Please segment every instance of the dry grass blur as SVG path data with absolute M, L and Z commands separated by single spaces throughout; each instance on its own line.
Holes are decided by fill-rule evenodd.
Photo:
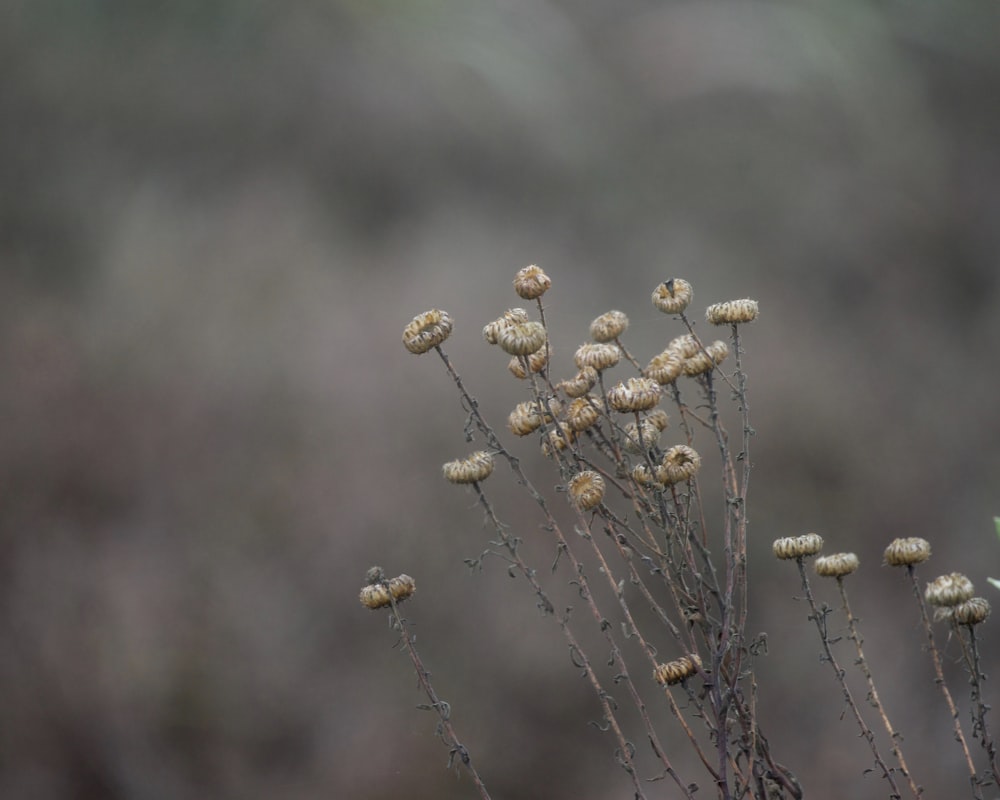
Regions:
M 946 796 L 962 766 L 910 613 L 897 615 L 906 585 L 877 564 L 890 538 L 928 538 L 938 573 L 962 569 L 984 594 L 1000 555 L 989 521 L 1000 509 L 997 347 L 1000 336 L 1000 65 L 994 4 L 640 2 L 613 3 L 177 2 L 165 5 L 34 0 L 0 8 L 0 641 L 0 796 L 16 798 L 270 798 L 471 796 L 451 772 L 391 631 L 357 605 L 357 591 L 370 564 L 413 575 L 420 650 L 497 797 L 619 797 L 624 789 L 605 740 L 586 723 L 598 712 L 526 591 L 498 569 L 470 576 L 461 563 L 484 546 L 475 500 L 441 481 L 439 463 L 464 453 L 460 407 L 446 379 L 400 346 L 401 327 L 426 307 L 450 309 L 457 329 L 449 350 L 488 416 L 502 422 L 520 391 L 477 332 L 512 303 L 512 272 L 534 262 L 551 274 L 555 362 L 567 368 L 594 315 L 619 307 L 631 316 L 630 341 L 647 354 L 663 348 L 662 317 L 647 303 L 652 286 L 673 275 L 691 278 L 702 304 L 749 294 L 763 310 L 746 340 L 756 462 L 750 506 L 752 627 L 769 632 L 770 670 L 761 670 L 762 694 L 781 696 L 766 727 L 811 797 L 838 797 L 833 778 L 869 766 L 838 718 L 837 689 L 820 670 L 794 579 L 769 557 L 774 537 L 818 529 L 834 549 L 855 550 L 870 577 L 851 586 L 873 668 L 895 679 L 882 698 L 907 736 L 910 762 L 939 765 L 924 781 L 928 797 Z M 996 637 L 987 637 L 986 672 L 997 663 Z M 526 541 L 539 520 L 524 514 Z

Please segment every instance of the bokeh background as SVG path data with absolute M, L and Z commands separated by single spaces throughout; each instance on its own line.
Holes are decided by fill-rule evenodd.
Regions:
M 967 784 L 903 576 L 880 565 L 882 549 L 895 536 L 924 536 L 936 553 L 920 577 L 963 569 L 988 597 L 1000 557 L 990 518 L 1000 511 L 997 347 L 1000 343 L 1000 8 L 989 2 L 463 2 L 175 0 L 171 3 L 11 1 L 0 7 L 0 797 L 9 798 L 304 798 L 473 797 L 471 784 L 452 770 L 387 619 L 359 607 L 356 594 L 370 564 L 415 576 L 419 592 L 406 608 L 437 689 L 496 798 L 630 797 L 609 736 L 586 724 L 600 714 L 553 623 L 496 560 L 474 575 L 462 563 L 488 546 L 473 495 L 440 480 L 440 462 L 466 453 L 464 412 L 439 359 L 405 352 L 400 331 L 417 312 L 441 306 L 457 320 L 448 353 L 497 426 L 525 392 L 479 330 L 511 304 L 514 271 L 538 262 L 555 280 L 546 301 L 559 377 L 594 316 L 615 307 L 631 315 L 627 344 L 646 359 L 680 331 L 648 302 L 653 286 L 675 275 L 694 283 L 696 317 L 709 302 L 752 295 L 763 311 L 745 336 L 755 430 L 751 500 L 752 629 L 769 635 L 759 674 L 762 714 L 774 753 L 798 774 L 810 798 L 886 796 L 848 716 L 808 623 L 793 568 L 770 558 L 773 538 L 814 530 L 863 561 L 850 585 L 873 670 L 928 797 L 956 796 Z M 555 552 L 524 497 L 500 469 L 489 487 L 499 510 L 545 575 Z M 712 793 L 654 691 L 649 699 L 682 775 Z M 556 482 L 529 440 L 511 444 L 541 487 Z M 954 640 L 945 653 L 953 689 L 965 697 Z M 994 676 L 999 650 L 987 626 L 984 670 Z M 570 575 L 562 570 L 547 579 L 558 596 Z M 665 782 L 650 784 L 649 797 L 677 795 Z

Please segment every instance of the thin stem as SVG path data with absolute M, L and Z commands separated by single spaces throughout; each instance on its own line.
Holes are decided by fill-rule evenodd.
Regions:
M 1000 786 L 1000 771 L 997 760 L 997 747 L 986 718 L 989 707 L 983 700 L 982 681 L 985 677 L 981 669 L 981 662 L 975 625 L 960 626 L 955 624 L 955 629 L 962 647 L 970 674 L 970 683 L 972 687 L 973 716 L 975 725 L 974 732 L 988 756 L 991 771 L 995 785 Z M 967 628 L 968 643 L 967 647 L 960 630 L 961 627 Z

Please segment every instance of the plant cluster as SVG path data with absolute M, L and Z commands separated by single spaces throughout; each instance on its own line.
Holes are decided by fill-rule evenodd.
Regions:
M 442 346 L 454 330 L 451 315 L 436 309 L 416 316 L 403 332 L 403 345 L 414 355 L 436 351 L 460 394 L 469 442 L 479 440 L 476 451 L 442 465 L 444 479 L 470 488 L 482 508 L 491 538 L 483 554 L 465 562 L 478 570 L 487 558 L 498 558 L 531 588 L 543 613 L 552 617 L 577 667 L 593 689 L 602 717 L 599 727 L 614 738 L 614 758 L 627 774 L 636 798 L 645 798 L 657 779 L 673 784 L 667 795 L 690 798 L 710 784 L 719 798 L 802 798 L 803 791 L 792 769 L 777 760 L 762 729 L 755 675 L 767 639 L 748 632 L 748 499 L 752 439 L 741 327 L 758 319 L 758 302 L 741 298 L 708 306 L 706 323 L 728 331 L 728 341 L 700 337 L 688 313 L 694 289 L 678 277 L 659 284 L 651 294 L 652 305 L 680 325 L 664 349 L 643 364 L 625 346 L 628 316 L 615 309 L 596 317 L 590 327 L 590 339 L 574 351 L 575 374 L 555 379 L 543 299 L 553 281 L 534 264 L 517 272 L 513 286 L 520 299 L 533 301 L 537 319 L 525 308 L 509 308 L 483 328 L 484 341 L 509 355 L 508 371 L 522 381 L 528 395 L 510 411 L 506 427 L 514 437 L 534 436 L 554 469 L 554 484 L 540 487 L 528 477 L 519 459 L 486 419 Z M 990 614 L 988 601 L 974 597 L 970 581 L 958 573 L 940 576 L 921 593 L 914 569 L 931 555 L 923 539 L 896 539 L 885 551 L 885 564 L 904 568 L 913 587 L 936 675 L 966 761 L 973 797 L 982 798 L 982 786 L 1000 782 L 994 741 L 987 722 L 976 628 Z M 812 533 L 775 540 L 775 557 L 795 562 L 823 651 L 892 798 L 922 792 L 903 755 L 901 739 L 882 704 L 863 651 L 859 623 L 848 603 L 845 580 L 861 566 L 853 552 L 816 557 L 815 574 L 837 581 L 846 628 L 868 688 L 867 702 L 885 729 L 890 757 L 852 694 L 834 650 L 839 638 L 829 633 L 832 608 L 816 600 L 805 563 L 823 549 L 823 537 Z M 405 574 L 388 580 L 381 568 L 370 569 L 360 601 L 371 609 L 386 608 L 414 665 L 452 759 L 466 768 L 482 798 L 490 794 L 451 724 L 451 707 L 436 696 L 397 605 L 415 592 L 415 581 Z M 532 566 L 489 497 L 485 486 L 499 460 L 536 504 L 557 556 L 549 572 Z M 971 678 L 973 735 L 983 746 L 989 767 L 978 772 L 954 700 L 945 683 L 927 604 L 952 626 Z M 661 743 L 661 725 L 678 725 L 694 753 L 701 776 L 683 776 Z M 551 592 L 562 562 L 586 612 L 585 618 L 558 611 Z M 700 484 L 704 479 L 702 449 L 714 451 L 721 502 L 707 510 Z M 579 626 L 594 626 L 610 654 L 611 676 L 581 641 Z M 658 764 L 655 774 L 641 775 L 635 741 L 647 741 Z M 658 687 L 670 716 L 651 713 L 644 699 L 650 683 Z M 641 731 L 627 732 L 616 694 L 634 707 Z M 727 399 L 740 424 L 733 437 L 721 420 Z M 549 490 L 565 494 L 572 520 L 568 528 Z M 634 374 L 622 378 L 612 371 L 624 367 Z M 632 670 L 636 652 L 646 667 Z

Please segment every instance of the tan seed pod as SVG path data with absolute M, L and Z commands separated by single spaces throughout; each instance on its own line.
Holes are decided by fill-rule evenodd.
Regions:
M 701 351 L 701 346 L 698 340 L 692 334 L 684 334 L 673 339 L 668 345 L 667 350 L 675 352 L 683 359 L 689 358 Z
M 401 602 L 411 596 L 415 590 L 415 582 L 412 577 L 403 574 L 388 581 L 384 580 L 383 574 L 378 582 L 371 582 L 364 586 L 359 595 L 360 602 L 369 609 L 374 610 L 390 606 L 392 601 Z
M 586 511 L 594 508 L 600 504 L 603 499 L 605 491 L 605 483 L 603 477 L 595 471 L 587 470 L 573 476 L 568 485 L 568 494 L 571 501 L 579 510 Z
M 801 536 L 780 538 L 774 541 L 773 546 L 774 555 L 780 559 L 795 559 L 813 556 L 820 552 L 823 546 L 823 538 L 815 533 L 809 533 Z
M 658 383 L 650 378 L 634 377 L 611 388 L 608 392 L 608 402 L 611 407 L 622 413 L 631 413 L 648 410 L 656 406 L 660 399 L 660 388 Z
M 598 403 L 593 397 L 586 396 L 576 399 L 567 406 L 565 419 L 568 426 L 575 432 L 581 432 L 591 427 L 598 421 L 601 412 Z
M 649 413 L 645 419 L 656 427 L 661 432 L 669 426 L 669 416 L 665 410 L 657 408 L 649 412 Z
M 402 574 L 389 581 L 389 590 L 393 597 L 398 602 L 404 600 L 411 596 L 415 590 L 415 582 L 413 578 L 405 574 Z
M 652 301 L 655 307 L 665 314 L 680 314 L 687 308 L 693 297 L 692 285 L 682 278 L 672 278 L 660 284 L 652 293 Z
M 683 361 L 683 370 L 686 375 L 693 376 L 709 372 L 726 358 L 729 352 L 726 343 L 721 341 L 716 341 Z
M 517 436 L 525 436 L 535 431 L 541 426 L 543 421 L 552 422 L 552 416 L 549 409 L 543 409 L 536 401 L 526 401 L 518 404 L 508 417 L 508 429 Z M 563 405 L 557 400 L 552 399 L 549 405 L 552 413 L 560 413 Z
M 617 364 L 621 357 L 621 350 L 617 345 L 610 343 L 586 343 L 578 348 L 574 357 L 577 368 L 581 370 L 588 366 L 600 371 L 608 369 Z
M 539 373 L 543 371 L 549 362 L 549 358 L 551 355 L 551 350 L 542 346 L 538 351 L 527 356 L 528 366 L 531 373 Z M 513 356 L 508 364 L 508 369 L 516 378 L 524 380 L 528 374 L 525 370 L 521 357 Z
M 451 334 L 453 323 L 449 314 L 443 310 L 433 309 L 417 316 L 404 329 L 402 340 L 407 350 L 415 354 L 423 354 L 444 342 Z
M 710 305 L 706 311 L 706 318 L 709 323 L 716 325 L 748 323 L 756 319 L 759 312 L 758 301 L 747 298 Z
M 498 338 L 498 345 L 508 354 L 514 356 L 528 356 L 538 351 L 545 345 L 546 337 L 546 330 L 540 322 L 534 321 L 512 324 L 501 331 Z
M 612 310 L 601 315 L 592 321 L 590 327 L 591 338 L 600 343 L 613 342 L 628 328 L 629 322 L 627 315 L 617 310 Z
M 661 435 L 661 431 L 654 422 L 648 418 L 641 421 L 641 426 L 637 426 L 635 422 L 631 422 L 626 426 L 624 446 L 627 452 L 638 454 L 648 451 L 658 445 Z
M 700 468 L 701 462 L 699 454 L 692 448 L 686 445 L 675 445 L 667 451 L 661 463 L 656 470 L 656 479 L 665 485 L 670 485 L 689 480 L 694 477 Z
M 631 476 L 636 483 L 641 486 L 648 486 L 658 481 L 654 475 L 645 464 L 638 464 L 631 470 Z
M 499 336 L 504 329 L 514 324 L 522 323 L 528 321 L 528 313 L 525 309 L 519 308 L 513 308 L 507 310 L 501 317 L 487 324 L 483 329 L 483 335 L 485 340 L 490 344 L 494 345 L 498 344 Z
M 556 426 L 549 430 L 542 440 L 541 447 L 543 454 L 547 457 L 551 457 L 554 453 L 563 451 L 571 444 L 575 441 L 575 432 L 564 422 L 559 422 Z
M 840 553 L 832 555 L 819 557 L 813 566 L 817 575 L 827 577 L 842 577 L 851 574 L 859 568 L 859 560 L 855 553 Z
M 655 380 L 662 385 L 672 384 L 683 371 L 684 357 L 677 351 L 668 348 L 653 358 L 643 371 L 644 375 Z
M 985 598 L 979 597 L 974 597 L 953 607 L 951 612 L 952 618 L 957 624 L 968 625 L 975 625 L 981 623 L 987 619 L 991 612 L 990 603 Z
M 695 654 L 691 654 L 657 666 L 654 671 L 654 678 L 661 686 L 674 685 L 695 674 L 701 666 L 701 659 Z
M 565 380 L 559 383 L 556 388 L 560 389 L 570 398 L 577 398 L 587 394 L 596 385 L 598 376 L 597 370 L 590 366 L 584 366 L 574 378 Z
M 535 265 L 530 265 L 519 270 L 513 281 L 514 288 L 518 295 L 524 299 L 532 300 L 542 296 L 551 285 L 551 280 L 541 268 Z
M 494 460 L 492 455 L 485 451 L 477 451 L 464 458 L 445 463 L 442 468 L 443 475 L 448 481 L 458 484 L 468 484 L 483 481 L 491 474 L 494 468 Z
M 932 606 L 956 606 L 972 598 L 974 594 L 974 588 L 972 583 L 965 575 L 956 572 L 940 576 L 928 584 L 925 591 L 925 598 Z
M 923 539 L 916 537 L 894 539 L 884 552 L 884 559 L 886 564 L 892 566 L 900 566 L 917 564 L 928 560 L 931 554 L 930 543 Z

